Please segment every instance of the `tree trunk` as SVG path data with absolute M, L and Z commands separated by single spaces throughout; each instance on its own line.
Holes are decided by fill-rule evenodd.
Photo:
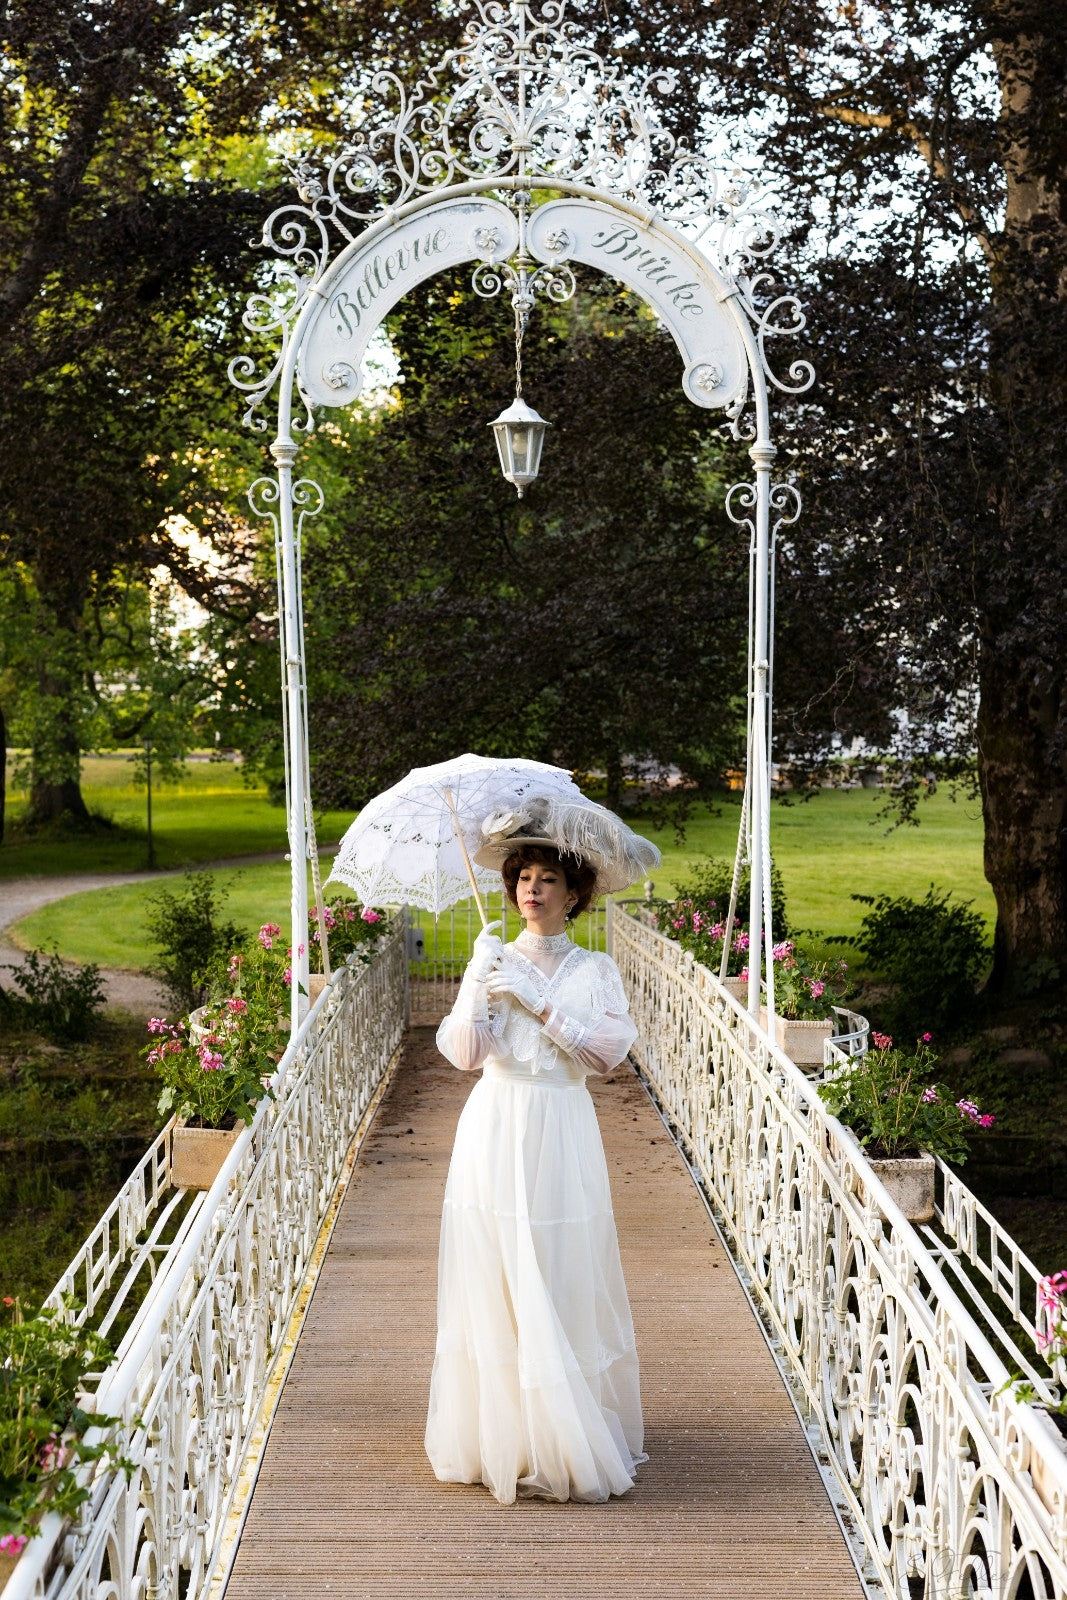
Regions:
M 606 804 L 609 809 L 618 813 L 621 807 L 623 787 L 623 769 L 621 757 L 616 750 L 608 754 L 605 761 L 606 773 Z
M 87 825 L 91 818 L 81 793 L 79 779 L 68 779 L 58 781 L 40 780 L 32 782 L 27 823 L 32 826 L 58 820 L 65 815 L 79 825 Z
M 978 765 L 984 820 L 984 865 L 998 905 L 991 988 L 1000 991 L 1028 991 L 1067 972 L 1067 755 L 1054 743 L 1067 711 L 1067 685 L 1038 680 L 1032 663 L 1008 655 L 993 640 L 984 640 L 980 663 L 980 705 L 978 719 Z
M 51 596 L 38 579 L 43 601 L 51 601 L 55 625 L 47 657 L 38 670 L 39 730 L 32 744 L 30 798 L 26 821 L 30 827 L 67 818 L 82 827 L 91 821 L 80 788 L 81 746 L 78 727 L 77 706 L 82 660 L 80 627 L 85 590 L 71 577 L 67 590 L 57 597 Z
M 1003 453 L 987 465 L 987 503 L 996 508 L 999 543 L 979 582 L 983 599 L 979 664 L 978 759 L 985 834 L 984 865 L 997 905 L 992 989 L 1027 993 L 1067 973 L 1067 752 L 1064 747 L 1067 688 L 1058 552 L 1066 503 L 1062 452 L 1067 410 L 1063 353 L 1067 329 L 1067 161 L 1048 129 L 1058 122 L 1067 82 L 1062 23 L 1056 10 L 1029 0 L 991 0 L 990 9 L 1001 92 L 1001 129 L 1006 187 L 1005 216 L 991 271 L 990 393 L 1004 442 Z

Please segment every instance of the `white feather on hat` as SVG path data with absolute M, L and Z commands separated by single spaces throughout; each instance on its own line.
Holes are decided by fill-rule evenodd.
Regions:
M 552 847 L 561 854 L 584 860 L 597 871 L 596 893 L 614 893 L 643 878 L 661 863 L 659 848 L 635 832 L 610 810 L 583 797 L 571 798 L 531 795 L 516 809 L 491 813 L 482 823 L 483 844 L 473 852 L 473 860 L 483 867 L 500 869 L 509 855 L 526 844 Z

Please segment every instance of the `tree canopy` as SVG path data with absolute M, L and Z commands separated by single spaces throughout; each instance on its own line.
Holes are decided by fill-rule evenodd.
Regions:
M 958 0 L 940 7 L 917 0 L 765 5 L 739 0 L 709 8 L 685 1 L 616 14 L 635 57 L 665 64 L 682 61 L 702 90 L 688 101 L 691 130 L 725 122 L 796 218 L 789 265 L 806 298 L 817 387 L 786 412 L 790 454 L 805 495 L 805 514 L 781 549 L 778 749 L 816 762 L 841 737 L 860 735 L 916 759 L 977 753 L 989 877 L 998 906 L 994 984 L 1030 986 L 1067 969 L 1067 744 L 1064 737 L 1067 634 L 1061 617 L 1067 551 L 1060 533 L 1067 505 L 1063 444 L 1067 423 L 1067 13 L 1034 0 Z
M 506 303 L 480 300 L 461 278 L 440 277 L 403 302 L 390 327 L 403 378 L 398 400 L 347 433 L 320 531 L 311 534 L 306 562 L 315 790 L 333 803 L 357 804 L 411 766 L 444 757 L 467 745 L 604 771 L 616 805 L 624 777 L 643 778 L 656 790 L 678 775 L 707 786 L 743 756 L 748 543 L 723 513 L 725 458 L 714 418 L 698 413 L 681 392 L 678 350 L 632 294 L 592 276 L 569 306 L 540 311 L 529 327 L 524 362 L 527 390 L 551 424 L 539 482 L 523 502 L 500 476 L 488 423 L 514 392 L 512 329 Z
M 1031 986 L 1067 964 L 1067 751 L 1064 739 L 1064 436 L 1067 419 L 1067 15 L 1036 0 L 869 0 L 610 3 L 573 11 L 599 47 L 616 46 L 636 68 L 681 67 L 684 80 L 667 113 L 694 145 L 733 146 L 776 183 L 795 228 L 777 266 L 807 297 L 818 386 L 782 413 L 807 509 L 779 546 L 778 750 L 813 766 L 854 735 L 916 758 L 978 756 L 989 877 L 998 902 L 995 983 Z M 77 0 L 60 18 L 47 0 L 12 0 L 0 16 L 0 176 L 10 197 L 0 229 L 0 313 L 8 368 L 0 413 L 18 447 L 0 465 L 0 558 L 26 567 L 55 627 L 75 639 L 117 572 L 165 564 L 195 587 L 197 576 L 168 531 L 179 512 L 224 548 L 243 537 L 236 497 L 257 453 L 238 441 L 223 369 L 244 292 L 268 271 L 248 249 L 254 225 L 283 193 L 274 156 L 337 137 L 363 113 L 381 63 L 408 81 L 463 30 L 464 8 L 429 0 L 338 9 L 322 0 L 235 8 L 218 0 Z M 396 318 L 404 403 L 340 428 L 333 460 L 338 508 L 312 542 L 313 623 L 322 642 L 316 718 L 320 774 L 353 794 L 429 740 L 441 749 L 467 725 L 490 743 L 520 720 L 531 748 L 609 767 L 622 754 L 703 774 L 732 757 L 739 571 L 719 507 L 729 462 L 679 400 L 654 332 L 608 296 L 545 325 L 537 353 L 540 406 L 555 422 L 536 508 L 517 506 L 487 468 L 468 472 L 464 451 L 489 448 L 470 394 L 507 398 L 504 330 L 441 284 Z M 59 645 L 39 680 L 56 709 L 52 743 L 76 778 L 77 730 L 64 727 Z M 237 583 L 212 604 L 263 624 L 262 597 Z M 221 451 L 232 463 L 225 483 L 203 464 Z M 71 801 L 41 787 L 41 808 Z

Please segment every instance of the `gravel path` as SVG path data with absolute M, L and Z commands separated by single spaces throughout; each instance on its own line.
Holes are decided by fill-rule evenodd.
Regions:
M 8 936 L 7 930 L 25 917 L 51 903 L 77 894 L 126 884 L 163 881 L 181 876 L 185 869 L 169 871 L 121 873 L 36 875 L 0 880 L 0 985 L 12 985 L 12 969 L 21 964 L 23 952 Z M 122 968 L 103 968 L 101 974 L 108 1005 L 140 1015 L 159 1014 L 166 1003 L 162 988 L 156 980 L 140 971 Z M 245 866 L 285 860 L 284 853 L 271 853 L 196 863 L 196 870 Z

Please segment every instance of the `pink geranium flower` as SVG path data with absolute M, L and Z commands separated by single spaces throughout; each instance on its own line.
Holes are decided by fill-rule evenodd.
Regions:
M 364 908 L 362 914 L 362 918 L 365 922 L 373 924 L 382 920 L 380 913 L 370 908 Z

